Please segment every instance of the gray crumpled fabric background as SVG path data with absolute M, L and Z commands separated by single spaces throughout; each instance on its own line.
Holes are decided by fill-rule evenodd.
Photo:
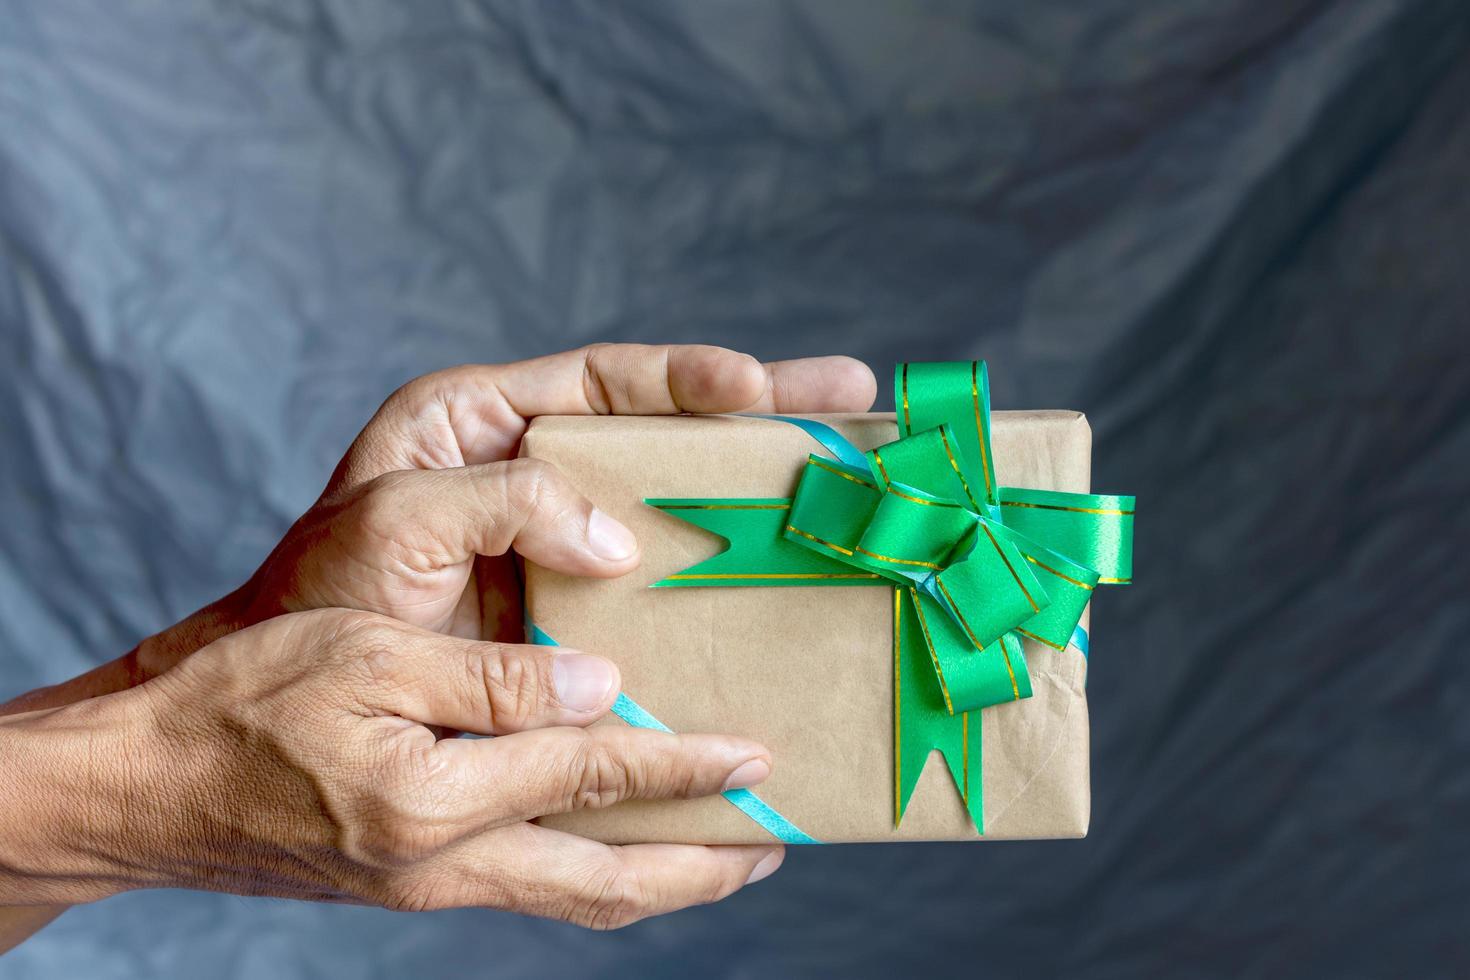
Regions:
M 998 407 L 1082 408 L 1096 427 L 1095 486 L 1139 495 L 1138 585 L 1105 593 L 1094 612 L 1094 829 L 1086 842 L 826 848 L 793 853 L 782 873 L 728 902 L 604 935 L 477 910 L 418 915 L 173 892 L 134 893 L 75 911 L 0 963 L 4 977 L 673 976 L 1440 976 L 1470 972 L 1464 913 L 1470 902 L 1470 717 L 1463 643 L 1470 627 L 1462 570 L 1470 476 L 1470 6 L 1462 0 L 1083 0 L 1050 4 L 777 2 L 641 3 L 7 0 L 0 26 L 0 697 L 65 677 L 114 655 L 243 580 L 315 494 L 353 434 L 397 383 L 449 363 L 510 359 L 608 339 L 717 342 L 768 357 L 850 351 L 885 373 L 895 359 L 988 358 Z

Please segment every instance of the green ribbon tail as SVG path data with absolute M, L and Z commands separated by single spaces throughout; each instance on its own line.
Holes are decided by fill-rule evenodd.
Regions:
M 1099 584 L 1127 584 L 1132 580 L 1133 534 L 1135 498 L 1131 496 L 1069 493 L 1002 486 L 1000 490 L 1000 508 L 1007 528 L 1048 548 L 1097 573 Z
M 941 751 L 977 832 L 983 834 L 983 805 L 981 779 L 981 716 L 967 712 L 949 713 L 938 685 L 920 620 L 919 596 L 911 590 L 894 588 L 894 688 L 894 826 L 898 827 L 933 748 Z
M 652 587 L 812 586 L 876 585 L 885 583 L 878 575 L 869 573 L 787 540 L 781 535 L 788 522 L 791 503 L 789 498 L 646 498 L 644 503 L 726 539 L 728 547 L 715 556 L 654 583 Z

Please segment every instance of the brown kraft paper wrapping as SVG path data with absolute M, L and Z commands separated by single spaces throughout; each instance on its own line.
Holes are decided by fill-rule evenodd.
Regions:
M 1062 653 L 1027 639 L 1024 649 L 1034 691 L 1032 698 L 979 711 L 983 732 L 981 771 L 985 835 L 977 835 L 939 752 L 932 753 L 900 826 L 893 826 L 892 588 L 888 587 L 754 587 L 649 589 L 649 585 L 723 550 L 723 539 L 643 504 L 643 497 L 789 497 L 808 453 L 824 453 L 806 432 L 780 421 L 732 416 L 540 417 L 530 425 L 520 452 L 555 464 L 591 501 L 634 531 L 643 552 L 640 568 L 618 580 L 573 578 L 526 563 L 527 616 L 562 645 L 612 658 L 621 668 L 624 692 L 674 731 L 735 733 L 762 741 L 774 754 L 773 774 L 753 791 L 803 831 L 826 843 L 1081 837 L 1087 833 L 1090 806 L 1088 721 L 1084 659 L 1074 647 Z M 1089 491 L 1091 435 L 1084 415 L 1067 411 L 999 412 L 991 417 L 994 464 L 1001 485 L 1075 492 Z M 605 809 L 548 817 L 543 824 L 608 842 L 763 843 L 773 838 L 722 797 L 690 801 L 628 802 Z M 865 451 L 897 438 L 892 414 L 817 416 Z M 599 724 L 624 724 L 612 715 Z

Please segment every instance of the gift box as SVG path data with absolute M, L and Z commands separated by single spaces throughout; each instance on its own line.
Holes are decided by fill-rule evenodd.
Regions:
M 1132 499 L 1088 495 L 1091 439 L 1086 418 L 1074 411 L 989 411 L 983 364 L 900 366 L 894 380 L 899 413 L 816 416 L 541 417 L 530 424 L 521 453 L 555 464 L 598 506 L 633 530 L 643 548 L 640 568 L 617 580 L 573 578 L 526 563 L 525 602 L 531 636 L 612 658 L 621 668 L 624 694 L 606 724 L 637 724 L 677 731 L 739 733 L 763 742 L 775 757 L 772 776 L 753 790 L 693 801 L 634 802 L 545 819 L 545 824 L 608 842 L 757 843 L 777 837 L 794 843 L 1082 837 L 1087 833 L 1090 807 L 1086 607 L 1097 584 L 1131 577 Z

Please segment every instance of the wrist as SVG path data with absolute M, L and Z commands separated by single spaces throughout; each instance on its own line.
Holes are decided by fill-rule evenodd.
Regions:
M 252 604 L 248 595 L 251 585 L 247 585 L 202 608 L 179 622 L 145 639 L 124 658 L 131 678 L 130 686 L 135 686 L 162 674 L 191 654 L 222 637 L 252 624 L 248 611 Z
M 54 685 L 27 692 L 0 706 L 0 716 L 51 709 L 128 690 L 161 675 L 186 657 L 212 642 L 256 621 L 249 612 L 248 585 L 196 612 L 180 622 L 144 640 L 128 653 L 80 675 Z
M 127 889 L 166 883 L 149 871 L 138 830 L 151 822 L 144 809 L 153 795 L 145 781 L 152 770 L 147 745 L 151 721 L 129 695 L 113 695 L 65 707 L 0 719 L 0 869 L 0 905 L 90 902 Z

